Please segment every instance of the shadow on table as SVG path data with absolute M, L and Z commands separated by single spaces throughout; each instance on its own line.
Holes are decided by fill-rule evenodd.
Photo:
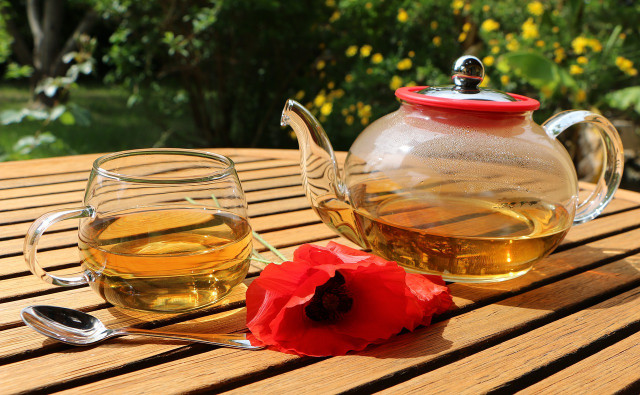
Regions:
M 582 246 L 583 247 L 563 251 L 552 255 L 537 263 L 530 272 L 516 279 L 490 284 L 450 284 L 450 288 L 459 308 L 472 308 L 475 303 L 487 304 L 492 303 L 522 308 L 554 311 L 565 306 L 583 303 L 594 305 L 612 296 L 637 286 L 640 281 L 640 254 L 626 256 L 633 252 L 626 249 L 617 248 L 597 248 Z
M 357 355 L 374 357 L 379 359 L 394 358 L 421 358 L 427 355 L 432 355 L 439 354 L 451 348 L 454 342 L 443 337 L 443 333 L 448 321 L 444 321 L 425 327 L 420 327 L 412 332 L 405 331 L 391 338 L 382 344 L 370 346 Z

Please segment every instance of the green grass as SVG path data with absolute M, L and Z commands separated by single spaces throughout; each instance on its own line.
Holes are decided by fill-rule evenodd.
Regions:
M 155 114 L 146 113 L 141 105 L 129 109 L 126 104 L 130 93 L 120 87 L 84 86 L 72 91 L 70 101 L 88 110 L 92 116 L 90 126 L 64 125 L 59 122 L 53 122 L 43 129 L 41 121 L 25 121 L 20 123 L 0 126 L 0 151 L 11 152 L 13 147 L 20 138 L 34 134 L 38 130 L 50 132 L 60 140 L 55 146 L 35 151 L 26 157 L 14 155 L 11 159 L 22 159 L 62 155 L 107 152 L 139 148 L 149 148 L 159 142 L 163 133 L 163 128 L 155 122 L 160 118 Z M 20 109 L 29 105 L 30 95 L 28 87 L 10 86 L 0 86 L 0 112 L 9 109 Z M 171 125 L 191 125 L 189 119 L 172 120 Z M 179 142 L 169 139 L 165 145 L 180 146 Z

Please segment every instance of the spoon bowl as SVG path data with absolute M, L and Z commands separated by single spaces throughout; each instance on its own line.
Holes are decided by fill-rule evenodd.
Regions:
M 167 332 L 134 328 L 127 328 L 109 329 L 97 318 L 89 314 L 77 310 L 54 306 L 39 305 L 26 307 L 21 312 L 21 317 L 25 324 L 41 334 L 65 343 L 77 346 L 85 346 L 92 345 L 113 337 L 128 335 L 138 335 L 167 338 L 205 343 L 226 347 L 254 350 L 265 348 L 263 346 L 253 346 L 244 333 L 234 334 L 211 334 Z

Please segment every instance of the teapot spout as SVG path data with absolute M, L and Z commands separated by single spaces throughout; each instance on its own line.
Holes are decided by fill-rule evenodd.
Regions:
M 343 236 L 364 248 L 368 247 L 363 237 L 349 201 L 348 191 L 342 179 L 332 146 L 324 130 L 318 121 L 304 106 L 293 100 L 287 100 L 282 115 L 281 126 L 291 126 L 296 135 L 300 149 L 303 186 L 313 208 L 325 224 Z

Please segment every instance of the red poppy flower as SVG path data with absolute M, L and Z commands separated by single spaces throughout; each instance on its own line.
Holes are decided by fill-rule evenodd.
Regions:
M 304 244 L 295 251 L 293 261 L 268 265 L 257 279 L 252 282 L 247 291 L 247 326 L 258 341 L 284 352 L 313 356 L 342 355 L 351 350 L 363 350 L 367 345 L 387 339 L 405 328 L 412 330 L 419 325 L 428 325 L 433 314 L 438 314 L 447 310 L 451 304 L 451 297 L 441 277 L 407 273 L 395 263 L 370 254 L 331 242 L 325 247 Z

